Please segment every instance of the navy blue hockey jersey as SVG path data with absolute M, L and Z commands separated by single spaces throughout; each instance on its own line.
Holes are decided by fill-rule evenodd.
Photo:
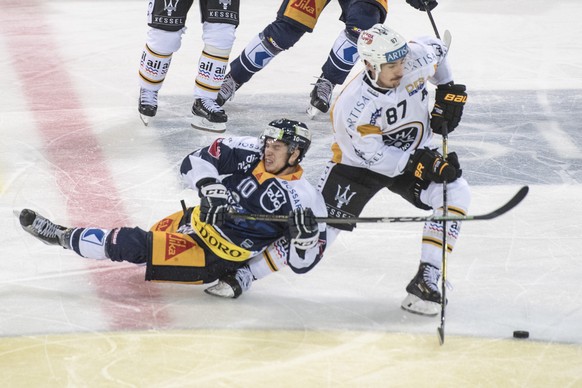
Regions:
M 311 208 L 317 217 L 328 217 L 323 197 L 303 176 L 303 170 L 299 166 L 296 172 L 283 176 L 276 176 L 266 171 L 262 160 L 261 141 L 254 137 L 237 137 L 217 140 L 211 145 L 196 151 L 186 157 L 182 163 L 181 174 L 188 187 L 197 190 L 196 183 L 203 178 L 218 178 L 230 192 L 230 206 L 238 213 L 286 215 L 295 208 Z M 287 263 L 295 272 L 302 273 L 314 267 L 321 258 L 326 245 L 326 224 L 320 224 L 320 241 L 316 246 L 305 251 L 296 249 L 288 244 L 288 228 L 286 223 L 245 220 L 239 218 L 229 219 L 218 228 L 204 224 L 204 230 L 198 230 L 196 219 L 193 223 L 193 230 L 207 242 L 223 239 L 224 245 L 233 244 L 248 253 L 243 259 L 251 258 L 268 249 L 269 255 L 276 255 Z M 235 257 L 229 257 L 225 254 L 224 259 L 240 261 Z

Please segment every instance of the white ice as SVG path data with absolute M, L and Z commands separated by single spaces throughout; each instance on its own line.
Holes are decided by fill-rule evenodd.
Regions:
M 203 293 L 203 287 L 144 283 L 142 266 L 86 261 L 67 251 L 44 245 L 22 232 L 13 210 L 30 207 L 64 225 L 138 225 L 144 228 L 180 209 L 180 198 L 194 204 L 197 195 L 180 187 L 178 164 L 187 153 L 214 140 L 214 135 L 191 129 L 188 119 L 197 58 L 202 47 L 196 2 L 180 50 L 176 55 L 161 93 L 158 117 L 146 128 L 137 117 L 137 71 L 146 31 L 146 1 L 120 1 L 46 1 L 29 7 L 12 3 L 12 27 L 30 20 L 38 8 L 55 45 L 42 58 L 57 58 L 55 62 L 23 65 L 13 52 L 35 54 L 15 47 L 11 30 L 0 28 L 1 72 L 0 123 L 0 337 L 62 333 L 179 329 L 288 329 L 305 331 L 350 329 L 375 332 L 434 333 L 440 319 L 410 315 L 399 308 L 405 286 L 417 269 L 422 224 L 361 224 L 354 233 L 343 233 L 317 268 L 303 276 L 285 270 L 254 284 L 250 292 L 235 301 L 218 300 Z M 487 212 L 506 202 L 522 185 L 530 185 L 530 194 L 515 210 L 493 221 L 466 222 L 447 270 L 455 290 L 449 292 L 446 322 L 446 334 L 501 339 L 510 337 L 513 330 L 528 330 L 534 340 L 582 345 L 582 134 L 580 130 L 582 95 L 582 2 L 571 0 L 542 1 L 442 0 L 433 13 L 441 34 L 447 28 L 454 35 L 450 56 L 457 82 L 467 84 L 469 99 L 461 125 L 449 138 L 449 148 L 458 152 L 473 194 L 472 214 Z M 257 135 L 270 119 L 288 117 L 307 121 L 308 95 L 340 27 L 338 4 L 332 2 L 314 31 L 256 75 L 225 107 L 229 116 L 228 135 Z M 254 34 L 274 18 L 279 1 L 242 0 L 242 19 L 232 57 L 237 56 Z M 308 122 L 316 137 L 304 165 L 314 184 L 330 154 L 332 132 L 327 114 Z M 426 15 L 397 0 L 390 1 L 389 24 L 408 38 L 434 33 Z M 388 192 L 379 193 L 362 215 L 426 215 Z M 39 92 L 49 96 L 61 80 L 70 83 L 73 96 L 54 91 L 54 100 L 45 106 L 30 106 Z M 74 117 L 87 127 L 62 129 Z M 24 34 L 18 42 L 36 47 Z M 77 99 L 79 106 L 63 104 Z M 40 124 L 49 115 L 54 122 Z M 33 25 L 17 31 L 34 31 Z

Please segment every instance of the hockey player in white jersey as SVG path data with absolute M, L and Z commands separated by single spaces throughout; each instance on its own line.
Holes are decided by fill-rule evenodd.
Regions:
M 323 217 L 327 215 L 323 196 L 305 179 L 300 163 L 311 144 L 311 133 L 304 123 L 280 118 L 271 122 L 260 137 L 237 137 L 217 140 L 211 145 L 196 151 L 186 157 L 181 164 L 181 174 L 187 186 L 197 191 L 200 197 L 200 205 L 174 213 L 159 221 L 147 231 L 140 228 L 121 227 L 110 229 L 94 227 L 65 227 L 54 223 L 30 209 L 24 209 L 18 214 L 23 229 L 47 244 L 56 245 L 72 250 L 82 257 L 146 264 L 146 280 L 173 281 L 185 283 L 203 284 L 220 281 L 207 289 L 207 293 L 224 297 L 236 298 L 249 288 L 253 280 L 264 276 L 273 269 L 287 265 L 296 273 L 306 273 L 319 263 L 326 246 L 326 225 L 317 223 L 315 216 Z M 288 216 L 286 223 L 247 220 L 236 216 L 237 213 L 263 213 Z
M 448 213 L 452 215 L 465 215 L 471 202 L 468 182 L 462 177 L 457 155 L 450 152 L 446 160 L 431 144 L 433 133 L 441 134 L 443 123 L 448 123 L 448 132 L 452 132 L 459 124 L 466 99 L 465 85 L 453 84 L 453 78 L 446 56 L 447 48 L 442 41 L 429 37 L 418 38 L 408 43 L 394 30 L 379 24 L 359 34 L 358 51 L 366 69 L 349 83 L 337 98 L 331 113 L 335 141 L 332 146 L 333 156 L 318 185 L 325 198 L 329 216 L 338 218 L 357 217 L 373 196 L 384 187 L 421 209 L 431 210 L 438 215 L 443 213 L 443 182 L 447 181 Z M 441 293 L 438 285 L 442 256 L 442 222 L 426 222 L 423 229 L 419 269 L 406 288 L 408 294 L 401 305 L 405 310 L 426 315 L 435 315 L 440 311 Z M 447 251 L 452 252 L 460 230 L 460 222 L 447 222 Z M 348 224 L 328 226 L 328 243 L 333 242 L 340 230 L 352 231 L 355 226 Z M 429 116 L 428 81 L 437 85 L 435 104 Z M 401 252 L 393 252 L 393 256 L 402 256 Z
M 235 31 L 239 23 L 239 14 L 240 0 L 199 0 L 200 12 L 202 23 L 202 39 L 204 46 L 198 61 L 196 78 L 194 86 L 191 124 L 194 128 L 216 132 L 225 132 L 228 117 L 225 112 L 216 102 L 217 96 L 225 77 L 229 57 L 235 38 Z M 183 35 L 186 30 L 186 20 L 194 0 L 150 0 L 148 4 L 147 18 L 149 27 L 145 46 L 141 56 L 139 71 L 140 93 L 138 108 L 141 118 L 145 125 L 156 115 L 158 107 L 158 95 L 170 67 L 173 54 L 180 49 Z

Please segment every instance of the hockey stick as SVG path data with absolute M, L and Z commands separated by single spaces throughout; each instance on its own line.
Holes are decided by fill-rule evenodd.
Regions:
M 442 224 L 443 231 L 442 248 L 441 282 L 441 314 L 440 325 L 437 330 L 440 345 L 444 345 L 444 336 L 446 300 L 446 289 L 447 267 L 447 222 L 445 219 Z M 446 161 L 448 157 L 448 124 L 445 120 L 441 128 L 442 132 L 442 143 L 443 159 Z M 443 216 L 447 217 L 448 215 L 447 180 L 443 180 Z
M 447 257 L 447 222 L 445 219 L 442 223 L 443 232 L 442 247 L 441 284 L 441 314 L 440 325 L 437 329 L 439 340 L 441 347 L 444 343 L 445 335 L 444 328 L 445 330 L 446 291 Z M 442 144 L 443 158 L 446 162 L 448 153 L 448 127 L 447 122 L 444 122 L 441 128 L 442 134 Z M 428 1 L 424 1 L 425 9 L 437 38 L 441 40 L 439 32 L 428 5 Z M 447 182 L 443 181 L 443 216 L 448 217 L 447 185 Z M 447 30 L 445 35 L 448 41 L 447 46 L 447 54 L 451 38 Z
M 434 20 L 431 12 L 428 6 L 429 1 L 423 1 L 425 10 L 428 16 L 434 30 L 435 34 L 438 39 L 441 39 L 436 24 Z
M 453 215 L 447 216 L 413 216 L 391 217 L 364 217 L 342 218 L 316 217 L 317 223 L 338 224 L 376 223 L 391 223 L 414 222 L 427 222 L 434 221 L 438 222 L 445 221 L 473 221 L 490 220 L 498 217 L 506 213 L 518 205 L 526 196 L 529 190 L 529 186 L 523 186 L 509 201 L 502 206 L 490 212 L 482 214 L 476 215 L 457 216 Z M 233 213 L 229 213 L 229 217 L 255 221 L 276 222 L 287 222 L 289 217 L 285 215 L 257 214 Z

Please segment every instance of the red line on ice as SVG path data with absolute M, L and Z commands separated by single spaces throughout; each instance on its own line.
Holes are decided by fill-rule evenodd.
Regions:
M 76 91 L 65 60 L 61 55 L 59 47 L 67 44 L 67 40 L 58 42 L 44 16 L 47 11 L 42 9 L 42 1 L 4 1 L 0 15 L 0 29 L 8 48 L 4 58 L 4 63 L 11 63 L 20 80 L 21 87 L 45 144 L 42 151 L 53 165 L 56 182 L 67 202 L 67 209 L 71 225 L 109 227 L 127 225 L 128 218 L 97 139 L 93 133 L 91 124 L 86 115 L 83 103 Z M 107 262 L 112 267 L 112 271 L 103 271 L 103 263 L 87 260 L 89 269 L 100 268 L 101 271 L 90 271 L 90 278 L 102 303 L 101 307 L 108 318 L 111 329 L 141 329 L 167 327 L 170 319 L 165 313 L 157 285 L 144 282 L 143 275 L 145 268 L 128 266 Z M 66 39 L 83 39 L 79 37 L 70 36 Z

